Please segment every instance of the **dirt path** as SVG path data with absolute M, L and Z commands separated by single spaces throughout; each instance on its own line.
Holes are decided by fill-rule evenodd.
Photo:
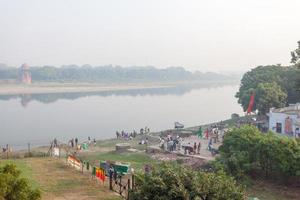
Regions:
M 33 172 L 33 177 L 37 182 L 42 191 L 42 199 L 49 200 L 87 200 L 91 199 L 94 200 L 98 199 L 109 200 L 115 200 L 120 199 L 115 193 L 111 192 L 108 188 L 107 181 L 104 186 L 100 183 L 92 179 L 86 175 L 84 175 L 77 171 L 72 168 L 68 167 L 65 163 L 63 159 L 60 160 L 51 158 L 35 158 L 26 160 L 26 162 L 31 168 Z

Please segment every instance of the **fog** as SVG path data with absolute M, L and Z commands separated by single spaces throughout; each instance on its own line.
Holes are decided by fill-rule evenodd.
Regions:
M 248 1 L 232 0 L 222 1 L 213 0 L 207 1 L 191 0 L 187 1 L 179 0 L 153 0 L 149 1 L 135 0 L 88 0 L 45 0 L 41 1 L 35 0 L 7 0 L 0 0 L 0 63 L 5 63 L 11 66 L 19 66 L 26 61 L 30 66 L 39 65 L 53 65 L 58 66 L 66 64 L 116 65 L 129 66 L 137 65 L 142 66 L 152 65 L 161 68 L 171 66 L 182 66 L 191 71 L 244 71 L 259 65 L 275 64 L 279 63 L 288 64 L 290 60 L 290 51 L 296 48 L 299 37 L 300 27 L 298 26 L 300 1 L 294 0 L 281 1 L 277 0 L 254 0 Z

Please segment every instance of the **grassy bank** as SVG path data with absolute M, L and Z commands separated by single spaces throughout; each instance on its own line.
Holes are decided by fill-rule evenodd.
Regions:
M 93 180 L 88 176 L 82 174 L 74 169 L 67 166 L 64 159 L 60 160 L 51 158 L 26 158 L 28 159 L 8 160 L 0 160 L 0 165 L 3 165 L 7 163 L 11 163 L 16 164 L 18 168 L 22 171 L 22 177 L 27 178 L 30 182 L 33 187 L 38 187 L 42 192 L 42 199 L 48 200 L 59 199 L 67 199 L 71 200 L 80 199 L 92 199 L 117 200 L 121 199 L 118 195 L 108 189 L 108 185 L 103 185 L 98 183 Z

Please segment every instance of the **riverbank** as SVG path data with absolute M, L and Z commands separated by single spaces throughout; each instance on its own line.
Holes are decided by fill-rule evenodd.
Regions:
M 121 82 L 101 83 L 77 82 L 35 82 L 29 85 L 24 84 L 12 83 L 0 83 L 0 95 L 8 95 L 31 94 L 42 94 L 65 93 L 76 93 L 99 92 L 119 91 L 134 90 L 149 89 L 172 88 L 177 86 L 198 87 L 210 87 L 226 85 L 235 85 L 240 84 L 238 80 L 209 81 L 208 81 L 207 80 L 203 81 L 176 81 L 154 82 L 132 82 L 125 83 Z

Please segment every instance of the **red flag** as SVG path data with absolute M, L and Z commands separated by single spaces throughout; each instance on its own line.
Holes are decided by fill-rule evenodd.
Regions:
M 251 113 L 253 108 L 254 102 L 255 93 L 253 93 L 250 97 L 250 99 L 247 111 L 248 114 Z

